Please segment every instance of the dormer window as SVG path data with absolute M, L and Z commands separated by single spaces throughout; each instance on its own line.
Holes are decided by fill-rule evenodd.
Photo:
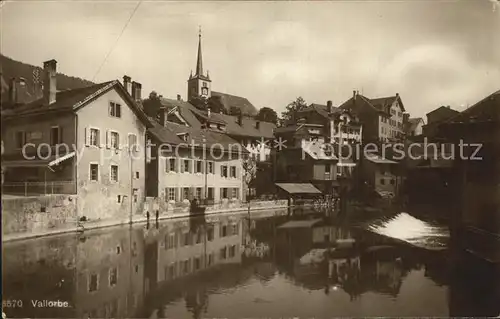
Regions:
M 186 142 L 189 140 L 189 134 L 187 133 L 180 133 L 176 135 L 181 139 Z

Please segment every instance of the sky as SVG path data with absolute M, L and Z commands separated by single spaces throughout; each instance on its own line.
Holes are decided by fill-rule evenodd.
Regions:
M 98 82 L 120 79 L 126 74 L 142 84 L 144 97 L 154 90 L 166 97 L 175 98 L 178 93 L 185 99 L 190 71 L 195 69 L 199 25 L 202 29 L 203 68 L 211 73 L 212 90 L 247 97 L 257 108 L 270 107 L 281 113 L 288 103 L 301 96 L 309 103 L 325 104 L 329 100 L 338 106 L 351 97 L 354 89 L 370 98 L 400 94 L 405 107 L 412 117 L 424 117 L 426 113 L 442 105 L 461 110 L 500 89 L 500 2 L 493 0 L 442 1 L 438 0 L 371 1 L 263 2 L 212 1 L 188 2 L 166 1 L 7 1 L 0 5 L 0 52 L 14 59 L 40 67 L 48 59 L 57 59 L 59 72 Z

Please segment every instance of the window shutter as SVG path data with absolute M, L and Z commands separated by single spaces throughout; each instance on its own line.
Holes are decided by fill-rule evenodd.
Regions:
M 179 172 L 179 168 L 178 165 L 179 167 L 179 162 L 177 158 L 174 158 L 174 165 L 173 169 L 175 172 Z
M 184 161 L 182 158 L 179 162 L 180 162 L 180 172 L 183 173 L 184 171 L 184 164 L 185 166 Z
M 110 134 L 111 134 L 109 130 L 106 130 L 106 148 L 109 149 L 110 149 L 111 143 L 111 138 Z
M 166 157 L 168 158 L 165 158 L 165 171 L 168 172 L 170 171 L 170 158 Z
M 121 116 L 121 105 L 119 104 L 115 104 L 115 113 L 116 117 L 120 118 Z
M 193 173 L 193 167 L 194 161 L 192 160 L 188 160 L 188 163 L 189 173 Z
M 85 142 L 85 146 L 89 146 L 90 144 L 90 129 L 87 127 L 85 127 L 84 136 Z
M 184 198 L 183 199 L 184 193 L 182 186 L 181 188 L 178 188 L 179 192 L 179 201 L 180 201 L 182 202 Z
M 190 195 L 189 199 L 191 199 L 195 197 L 195 187 L 191 187 L 190 190 Z
M 206 198 L 206 194 L 205 187 L 202 187 L 201 190 L 201 198 L 205 199 Z
M 120 151 L 122 149 L 121 138 L 120 134 L 118 132 L 117 135 L 117 147 Z
M 164 197 L 166 202 L 170 201 L 169 200 L 169 188 L 165 188 L 165 197 Z
M 201 173 L 204 174 L 206 169 L 206 161 L 201 161 Z
M 173 200 L 178 201 L 179 197 L 180 199 L 179 194 L 179 188 L 176 188 L 174 189 L 175 199 Z

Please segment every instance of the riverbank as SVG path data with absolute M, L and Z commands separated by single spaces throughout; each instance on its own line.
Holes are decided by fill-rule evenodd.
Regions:
M 42 230 L 31 232 L 4 234 L 2 236 L 2 243 L 25 240 L 71 233 L 81 233 L 89 230 L 132 224 L 148 223 L 148 216 L 138 215 L 132 217 L 132 221 L 124 219 L 103 220 L 99 220 L 75 223 L 76 222 L 71 222 L 73 225 L 56 229 Z M 158 221 L 187 218 L 195 216 L 212 216 L 238 214 L 246 214 L 248 211 L 248 207 L 240 207 L 236 208 L 222 209 L 214 210 L 210 210 L 203 214 L 197 214 L 193 215 L 188 212 L 183 212 L 172 214 L 161 214 L 158 219 Z M 262 206 L 256 205 L 250 207 L 250 212 L 252 216 L 262 213 L 275 211 L 286 214 L 289 207 L 279 202 L 275 205 L 266 205 Z M 154 215 L 149 218 L 149 223 L 155 223 L 156 220 Z

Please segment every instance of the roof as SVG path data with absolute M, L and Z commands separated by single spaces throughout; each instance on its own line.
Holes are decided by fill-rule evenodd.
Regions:
M 333 148 L 331 144 L 324 143 L 320 143 L 315 141 L 310 141 L 302 140 L 301 145 L 302 150 L 305 152 L 314 159 L 319 160 L 337 160 L 337 158 L 334 154 L 334 152 Z M 324 151 L 329 149 L 327 148 L 330 148 L 330 153 L 329 155 Z
M 257 114 L 257 110 L 255 106 L 247 99 L 243 97 L 233 95 L 214 91 L 212 91 L 212 96 L 218 99 L 226 110 L 228 113 L 232 107 L 236 107 L 242 111 L 242 114 L 247 115 L 253 116 Z
M 407 130 L 409 131 L 413 131 L 418 127 L 419 123 L 425 124 L 422 118 L 409 118 L 407 124 Z
M 461 122 L 488 121 L 488 120 L 497 121 L 499 120 L 500 106 L 500 90 L 489 95 L 472 106 L 460 113 L 450 119 L 450 122 L 454 123 Z
M 313 103 L 308 106 L 304 108 L 297 112 L 298 113 L 315 111 L 316 112 L 322 116 L 326 118 L 330 117 L 329 116 L 328 108 L 327 105 Z M 336 107 L 333 107 L 332 105 L 332 113 L 337 111 L 340 110 Z
M 20 62 L 0 54 L 0 64 L 3 80 L 8 85 L 11 78 L 24 78 L 27 85 L 27 89 L 20 98 L 23 101 L 30 102 L 41 97 L 41 84 L 43 80 L 43 70 L 42 68 Z M 57 72 L 56 78 L 57 80 L 57 90 L 61 91 L 86 87 L 94 84 L 94 83 L 80 78 L 68 76 Z M 34 80 L 36 71 L 38 69 L 40 81 L 39 88 L 40 94 L 35 94 L 35 87 L 36 85 Z M 3 94 L 5 87 L 1 90 L 2 102 L 6 102 L 8 98 L 8 94 Z
M 276 183 L 275 185 L 287 192 L 287 193 L 292 194 L 322 194 L 320 190 L 319 190 L 311 184 L 309 183 Z
M 385 158 L 375 154 L 366 154 L 365 158 L 370 161 L 377 164 L 397 164 L 397 162 L 395 161 L 389 160 Z
M 277 126 L 273 123 L 259 121 L 247 116 L 242 116 L 242 124 L 238 125 L 238 116 L 235 116 L 211 112 L 210 117 L 206 111 L 200 110 L 188 102 L 171 99 L 161 98 L 160 100 L 162 105 L 170 109 L 177 107 L 181 115 L 191 127 L 198 128 L 202 128 L 202 121 L 208 121 L 227 125 L 226 126 L 226 134 L 237 136 L 273 138 L 273 131 Z M 256 123 L 259 122 L 259 129 L 256 128 Z
M 119 81 L 115 80 L 93 85 L 88 87 L 64 91 L 56 93 L 56 101 L 51 104 L 45 104 L 43 98 L 38 99 L 32 102 L 17 107 L 13 109 L 2 111 L 2 120 L 7 119 L 13 119 L 22 116 L 28 116 L 61 112 L 74 112 L 83 107 L 99 96 L 113 89 L 116 89 L 130 106 L 136 114 L 147 126 L 152 126 L 149 120 L 142 110 L 126 91 Z
M 360 102 L 375 111 L 380 112 L 387 113 L 385 109 L 389 106 L 393 104 L 397 100 L 398 100 L 402 110 L 404 112 L 406 111 L 402 101 L 401 97 L 397 94 L 393 96 L 383 97 L 371 99 L 360 94 L 356 94 L 356 103 Z M 353 96 L 338 107 L 344 109 L 348 109 L 353 107 L 354 103 Z
M 453 109 L 448 106 L 441 106 L 426 114 L 428 116 L 434 114 L 438 112 L 443 113 L 447 113 L 453 115 L 460 113 L 459 111 Z
M 241 150 L 245 153 L 247 152 L 245 148 L 241 146 L 241 144 L 227 135 L 222 133 L 212 131 L 212 130 L 193 128 L 178 124 L 167 122 L 164 127 L 155 121 L 153 121 L 153 127 L 149 129 L 149 132 L 161 143 L 172 145 L 186 144 L 186 147 L 194 144 L 194 146 L 200 148 L 203 146 L 208 146 L 208 147 L 216 145 L 220 147 L 221 145 L 224 149 L 231 150 Z M 187 143 L 178 136 L 182 134 L 189 134 Z

